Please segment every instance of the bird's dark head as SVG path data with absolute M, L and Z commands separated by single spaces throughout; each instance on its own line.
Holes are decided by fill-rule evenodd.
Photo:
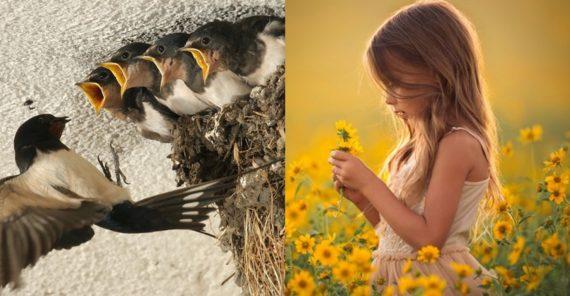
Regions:
M 211 73 L 228 69 L 233 70 L 230 66 L 230 61 L 232 56 L 236 56 L 239 49 L 240 34 L 232 23 L 225 21 L 213 21 L 200 27 L 191 33 L 185 45 L 180 50 L 188 53 L 192 55 L 202 70 L 204 82 Z
M 172 75 L 174 70 L 179 64 L 181 62 L 180 57 L 183 54 L 178 51 L 179 48 L 183 47 L 188 39 L 189 35 L 185 33 L 173 33 L 164 36 L 159 39 L 151 46 L 147 50 L 140 58 L 154 63 L 162 76 L 160 86 L 161 88 L 168 84 L 173 79 Z
M 131 121 L 137 122 L 143 120 L 144 115 L 145 113 L 144 109 L 142 105 L 142 93 L 144 92 L 144 88 L 140 87 L 128 88 L 123 95 L 122 106 L 122 111 Z
M 110 70 L 104 67 L 98 67 L 89 74 L 85 80 L 75 84 L 80 87 L 97 113 L 103 108 L 110 110 L 115 109 L 120 106 L 120 97 L 121 87 L 116 78 Z
M 116 78 L 122 88 L 128 78 L 126 70 L 127 64 L 137 57 L 143 54 L 150 46 L 150 44 L 139 42 L 132 42 L 120 48 L 112 54 L 111 58 L 106 62 L 101 63 L 100 65 L 110 70 Z
M 69 120 L 67 116 L 61 117 L 56 117 L 50 114 L 41 114 L 29 119 L 20 126 L 17 131 L 14 140 L 14 147 L 16 154 L 16 162 L 21 172 L 25 171 L 32 162 L 37 150 L 45 152 L 67 148 L 60 140 L 66 124 Z

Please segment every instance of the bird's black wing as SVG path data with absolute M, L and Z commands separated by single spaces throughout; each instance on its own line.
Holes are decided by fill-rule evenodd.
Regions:
M 256 168 L 250 169 L 239 174 L 221 178 L 153 196 L 134 203 L 129 201 L 116 205 L 106 218 L 96 225 L 118 232 L 129 233 L 140 233 L 176 229 L 188 229 L 212 236 L 204 231 L 204 221 L 208 219 L 208 214 L 216 209 L 211 204 L 222 200 L 231 195 L 240 176 L 268 166 L 277 161 L 273 161 Z
M 236 23 L 240 28 L 242 32 L 250 32 L 256 34 L 265 30 L 267 34 L 277 37 L 285 35 L 285 19 L 281 17 L 273 16 L 259 15 L 244 18 L 240 20 Z M 273 24 L 269 27 L 266 27 L 270 24 Z
M 33 266 L 40 257 L 57 248 L 68 248 L 91 238 L 92 234 L 88 229 L 90 225 L 103 218 L 108 208 L 99 204 L 87 201 L 65 201 L 37 195 L 28 189 L 29 180 L 21 180 L 26 178 L 25 174 L 16 177 L 3 179 L 0 185 L 0 288 L 11 283 L 17 287 L 21 270 L 28 266 Z
M 144 114 L 144 109 L 142 103 L 147 102 L 151 104 L 155 109 L 167 118 L 173 121 L 177 120 L 179 116 L 168 108 L 168 107 L 160 103 L 148 88 L 144 87 L 134 87 L 126 90 L 122 96 L 123 104 L 123 112 L 130 116 L 132 120 L 137 121 L 142 120 L 138 114 Z M 131 115 L 135 109 L 136 110 L 135 115 Z

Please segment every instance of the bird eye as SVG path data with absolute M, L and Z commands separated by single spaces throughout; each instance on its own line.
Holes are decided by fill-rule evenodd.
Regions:
M 121 56 L 121 58 L 125 60 L 129 58 L 130 56 L 129 52 L 123 52 Z
M 208 45 L 210 42 L 211 41 L 210 38 L 206 37 L 203 37 L 201 41 L 203 45 Z
M 159 45 L 158 47 L 157 45 L 157 49 L 156 47 L 158 53 L 162 54 L 165 50 L 165 47 L 161 45 Z
M 104 79 L 108 77 L 108 73 L 106 72 L 102 72 L 99 74 L 99 78 Z

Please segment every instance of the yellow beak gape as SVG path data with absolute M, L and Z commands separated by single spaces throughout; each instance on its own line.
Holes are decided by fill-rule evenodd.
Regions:
M 210 66 L 210 64 L 206 55 L 201 50 L 194 48 L 184 48 L 181 50 L 185 51 L 190 52 L 196 61 L 198 65 L 202 70 L 202 74 L 204 82 L 205 82 L 209 74 Z
M 105 62 L 100 64 L 100 66 L 105 68 L 109 70 L 113 74 L 119 85 L 122 89 L 127 79 L 127 75 L 126 73 L 123 69 L 118 63 L 110 62 Z
M 80 87 L 97 113 L 98 115 L 105 102 L 105 98 L 103 90 L 99 84 L 92 82 L 82 82 L 75 84 Z

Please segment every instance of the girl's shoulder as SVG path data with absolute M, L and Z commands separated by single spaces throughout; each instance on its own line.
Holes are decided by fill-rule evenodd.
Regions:
M 482 151 L 486 159 L 487 155 L 485 149 L 485 145 L 483 141 L 479 135 L 472 131 L 468 128 L 462 127 L 452 127 L 442 138 L 439 143 L 439 147 L 444 149 L 458 152 L 460 154 L 467 155 L 471 155 L 476 154 Z
M 486 173 L 488 166 L 488 155 L 486 151 L 486 146 L 482 139 L 478 134 L 467 128 L 461 127 L 453 127 L 440 141 L 438 151 L 440 153 L 453 154 L 452 159 L 465 163 L 473 169 L 472 174 L 475 179 L 479 179 L 488 174 Z

